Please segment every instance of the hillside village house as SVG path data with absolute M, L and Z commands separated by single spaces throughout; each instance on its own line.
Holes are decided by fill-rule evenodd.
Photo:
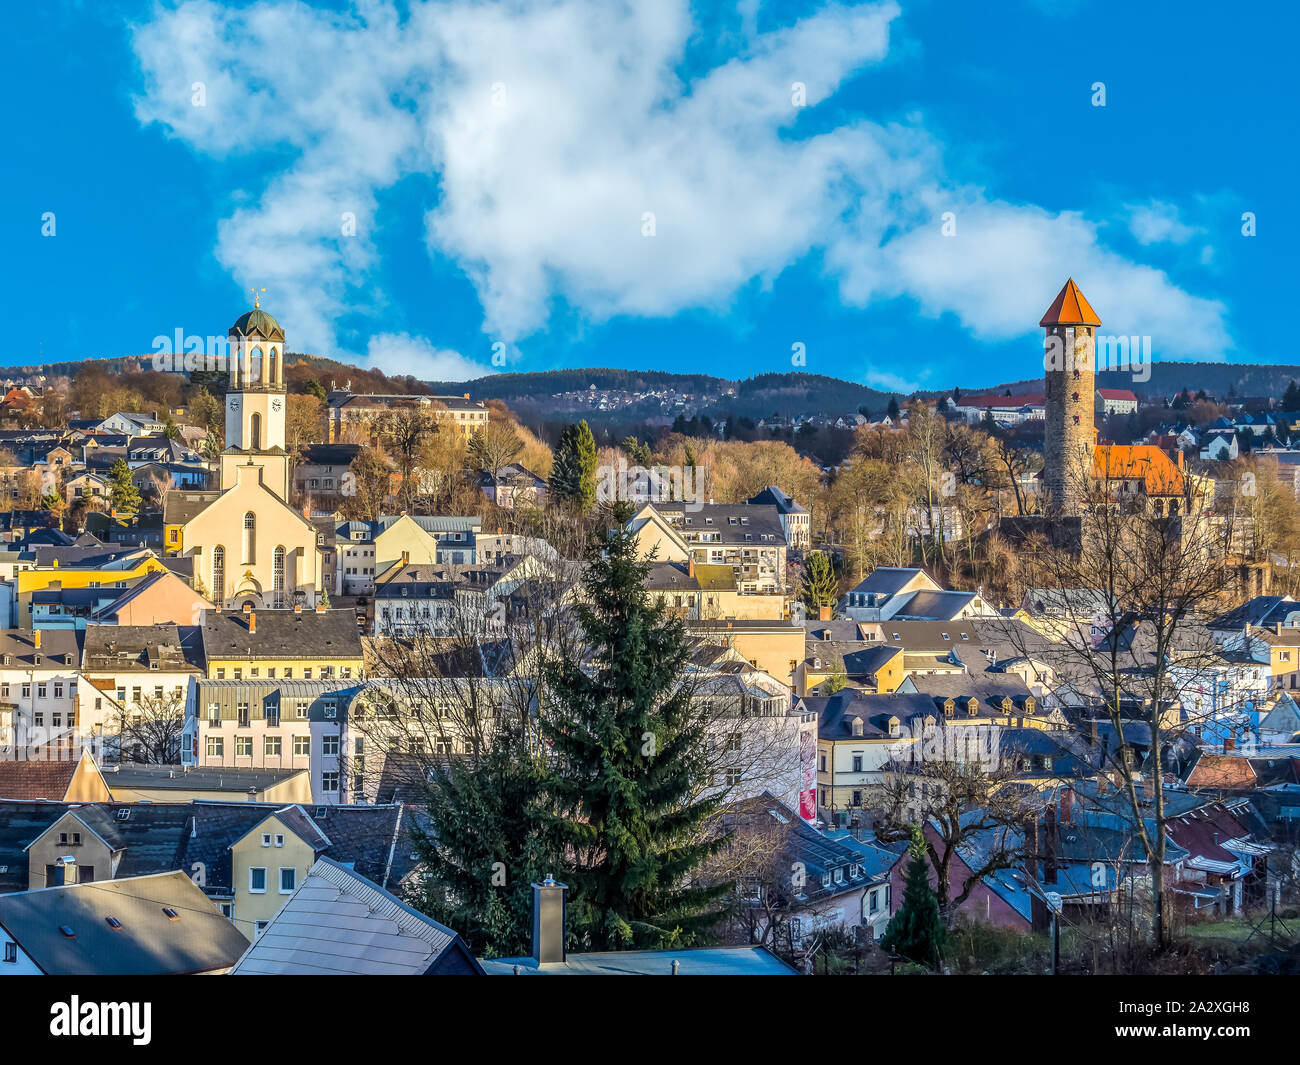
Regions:
M 693 558 L 697 565 L 726 565 L 732 567 L 738 592 L 767 594 L 784 591 L 787 551 L 785 532 L 776 506 L 729 506 L 702 504 L 698 510 L 685 510 L 679 503 L 646 504 L 629 520 L 629 529 L 635 533 L 640 556 L 663 562 L 686 562 Z
M 767 593 L 741 593 L 737 587 L 734 568 L 729 565 L 697 564 L 693 555 L 684 562 L 653 562 L 644 585 L 652 598 L 662 601 L 673 614 L 688 620 L 724 620 L 729 619 L 778 620 L 788 616 L 789 602 L 785 595 L 775 590 Z

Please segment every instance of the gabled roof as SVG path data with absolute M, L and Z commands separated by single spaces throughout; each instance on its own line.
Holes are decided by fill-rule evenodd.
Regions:
M 1082 325 L 1099 326 L 1102 322 L 1071 277 L 1040 320 L 1040 327 L 1063 325 Z
M 909 582 L 918 576 L 922 577 L 935 588 L 939 587 L 923 569 L 879 566 L 855 586 L 851 591 L 859 594 L 868 593 L 889 596 L 901 591 Z
M 43 972 L 50 975 L 184 975 L 226 970 L 238 960 L 248 942 L 183 871 L 17 892 L 0 897 L 0 925 Z M 109 917 L 120 923 L 120 927 L 109 926 Z
M 231 975 L 422 975 L 441 972 L 483 975 L 483 971 L 456 932 L 423 915 L 346 866 L 320 857 L 296 890 L 238 962 Z

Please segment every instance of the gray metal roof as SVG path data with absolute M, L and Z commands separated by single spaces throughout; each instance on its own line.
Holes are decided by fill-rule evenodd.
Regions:
M 233 975 L 422 975 L 436 969 L 447 954 L 459 955 L 458 961 L 476 966 L 463 947 L 457 933 L 409 907 L 393 895 L 339 863 L 322 857 L 232 970 Z
M 147 788 L 157 790 L 209 791 L 220 790 L 243 793 L 254 787 L 259 791 L 307 772 L 307 769 L 269 769 L 238 767 L 191 767 L 160 765 L 122 764 L 118 766 L 106 766 L 102 770 L 109 788 Z
M 0 896 L 0 926 L 47 975 L 177 975 L 225 970 L 235 963 L 248 944 L 244 937 L 183 871 L 26 891 Z M 174 920 L 164 912 L 165 906 L 178 913 Z M 110 917 L 120 922 L 120 929 L 109 926 Z

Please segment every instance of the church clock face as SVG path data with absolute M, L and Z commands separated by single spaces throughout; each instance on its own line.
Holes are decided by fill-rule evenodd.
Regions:
M 231 410 L 236 411 L 239 409 L 239 397 L 232 395 L 228 397 L 228 405 Z
M 282 404 L 279 399 L 274 399 L 271 404 L 271 407 L 274 412 L 278 412 L 281 410 Z

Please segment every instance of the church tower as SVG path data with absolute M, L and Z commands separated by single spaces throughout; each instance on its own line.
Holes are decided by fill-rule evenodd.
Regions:
M 282 500 L 288 500 L 289 458 L 285 447 L 287 398 L 283 375 L 284 333 L 277 321 L 260 307 L 260 299 L 256 298 L 254 308 L 241 316 L 228 330 L 230 350 L 229 387 L 226 399 L 226 449 L 221 458 L 221 487 L 224 492 L 236 484 L 241 474 L 238 467 L 259 467 L 261 482 Z
M 1047 512 L 1065 516 L 1079 516 L 1085 499 L 1083 478 L 1091 468 L 1092 450 L 1096 441 L 1094 424 L 1095 382 L 1095 329 L 1102 323 L 1071 277 L 1039 322 L 1045 330 L 1045 458 L 1043 482 Z

